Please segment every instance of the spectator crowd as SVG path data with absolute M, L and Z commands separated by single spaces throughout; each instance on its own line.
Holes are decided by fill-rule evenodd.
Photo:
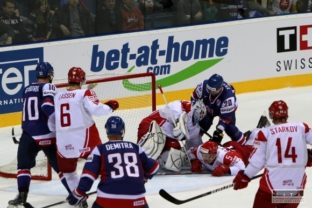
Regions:
M 43 41 L 92 36 L 153 29 L 199 24 L 242 19 L 299 13 L 311 12 L 312 8 L 312 0 L 214 0 L 0 0 L 0 46 L 29 43 Z

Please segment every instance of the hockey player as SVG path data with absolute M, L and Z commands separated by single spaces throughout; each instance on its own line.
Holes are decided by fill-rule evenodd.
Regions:
M 146 200 L 144 196 L 145 190 L 144 183 L 156 173 L 159 167 L 158 162 L 148 157 L 140 146 L 131 142 L 122 140 L 125 132 L 125 125 L 122 119 L 117 116 L 112 116 L 107 121 L 105 125 L 107 136 L 109 141 L 101 145 L 97 146 L 89 157 L 84 167 L 83 172 L 78 186 L 71 195 L 69 195 L 67 199 L 70 205 L 76 205 L 80 203 L 80 201 L 87 198 L 86 192 L 90 190 L 94 181 L 101 175 L 101 179 L 97 187 L 97 197 L 92 207 L 97 208 L 103 207 L 108 208 L 148 208 Z
M 85 72 L 80 67 L 72 67 L 68 72 L 68 80 L 69 86 L 67 90 L 57 93 L 54 100 L 55 104 L 55 125 L 57 142 L 58 156 L 58 162 L 60 170 L 64 173 L 64 176 L 67 180 L 70 190 L 74 190 L 78 184 L 79 177 L 76 172 L 76 169 L 78 158 L 87 158 L 87 157 L 95 146 L 102 143 L 99 135 L 98 130 L 92 117 L 92 115 L 99 116 L 108 115 L 118 108 L 120 104 L 115 100 L 109 100 L 103 105 L 98 99 L 94 91 L 90 89 L 80 89 L 85 82 Z
M 201 145 L 196 148 L 193 148 L 188 151 L 191 161 L 192 165 L 192 172 L 198 173 L 205 169 L 210 171 L 213 176 L 236 175 L 239 171 L 245 169 L 245 164 L 243 161 L 242 157 L 238 152 L 234 150 L 230 150 L 218 145 L 216 142 L 211 141 L 207 141 Z
M 245 170 L 238 173 L 233 182 L 235 190 L 246 188 L 251 178 L 255 176 L 258 172 L 264 168 L 264 173 L 260 181 L 259 189 L 256 194 L 253 206 L 254 208 L 271 207 L 296 207 L 299 205 L 306 181 L 306 177 L 305 170 L 308 158 L 306 148 L 307 150 L 307 144 L 312 144 L 312 132 L 308 125 L 302 122 L 287 122 L 288 118 L 288 106 L 283 100 L 277 100 L 272 103 L 269 108 L 269 113 L 270 119 L 272 119 L 273 125 L 259 130 L 254 145 L 256 149 L 250 158 L 249 163 Z
M 9 207 L 16 207 L 20 205 L 31 207 L 27 201 L 27 197 L 29 190 L 31 179 L 31 168 L 35 167 L 35 160 L 38 152 L 42 150 L 47 157 L 49 162 L 55 172 L 56 171 L 62 177 L 57 164 L 55 138 L 55 133 L 51 132 L 48 126 L 48 121 L 51 115 L 54 111 L 54 104 L 53 99 L 55 95 L 56 89 L 52 82 L 54 74 L 54 70 L 50 63 L 46 62 L 41 62 L 37 64 L 35 71 L 36 71 L 37 82 L 32 83 L 28 86 L 26 86 L 23 92 L 23 99 L 24 99 L 22 115 L 22 134 L 18 145 L 17 158 L 18 163 L 17 168 L 18 169 L 17 176 L 18 194 L 16 198 L 8 202 Z M 68 189 L 65 179 L 61 179 L 64 186 Z
M 223 132 L 225 132 L 231 139 L 240 143 L 244 143 L 244 136 L 242 132 L 237 128 L 236 123 L 236 117 L 235 113 L 237 108 L 237 101 L 234 88 L 223 80 L 223 77 L 217 74 L 213 74 L 210 78 L 197 85 L 197 86 L 193 92 L 191 99 L 193 104 L 197 99 L 202 99 L 207 109 L 207 114 L 205 118 L 200 121 L 200 125 L 204 131 L 208 131 L 212 124 L 215 117 L 219 117 L 219 120 L 216 126 L 216 130 L 214 131 L 212 140 L 220 144 L 223 137 Z
M 173 171 L 178 172 L 181 170 L 182 163 L 186 157 L 184 149 L 185 148 L 195 147 L 202 144 L 202 136 L 203 134 L 200 129 L 198 123 L 206 115 L 206 109 L 202 101 L 200 100 L 193 105 L 188 101 L 177 100 L 169 103 L 165 106 L 158 109 L 141 121 L 138 128 L 138 144 L 146 151 L 148 155 L 154 159 L 160 159 L 160 163 L 163 168 Z M 185 145 L 181 145 L 181 140 L 186 140 Z

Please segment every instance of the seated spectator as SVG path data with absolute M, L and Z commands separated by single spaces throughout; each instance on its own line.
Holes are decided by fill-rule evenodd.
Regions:
M 119 32 L 121 29 L 121 16 L 117 9 L 116 0 L 100 0 L 98 4 L 95 20 L 95 30 L 96 34 L 112 33 Z
M 144 28 L 144 17 L 141 11 L 137 5 L 135 4 L 134 0 L 122 0 L 122 4 L 120 9 L 121 15 L 121 19 L 122 23 L 121 25 L 122 31 L 130 31 L 143 30 Z
M 200 0 L 180 0 L 178 1 L 177 2 L 177 23 L 182 25 L 187 24 L 193 24 L 202 20 L 203 16 L 201 5 L 199 1 Z
M 13 44 L 12 43 L 12 34 L 10 32 L 10 28 L 6 25 L 1 22 L 0 23 L 0 46 L 9 45 Z
M 296 13 L 297 12 L 296 7 L 296 0 L 269 0 L 268 3 L 269 6 L 268 7 L 273 13 L 275 15 L 281 15 L 285 14 Z
M 26 26 L 25 21 L 27 20 L 26 18 L 19 15 L 19 11 L 20 10 L 16 9 L 16 4 L 14 0 L 3 0 L 2 2 L 0 16 L 0 21 L 5 25 L 6 25 L 12 38 L 12 44 L 23 43 L 27 42 L 30 40 L 30 36 L 29 31 L 26 30 Z
M 33 10 L 30 14 L 30 19 L 32 20 L 33 26 L 32 37 L 33 41 L 40 41 L 49 40 L 52 34 L 53 23 L 54 19 L 54 11 L 50 10 L 50 6 L 49 5 L 48 0 L 37 0 Z
M 89 10 L 87 10 L 84 6 L 79 3 L 79 0 L 68 0 L 68 3 L 63 5 L 56 14 L 57 28 L 59 32 L 59 37 L 61 38 L 72 37 L 80 37 L 92 35 L 94 34 L 94 21 L 91 14 Z
M 296 8 L 298 13 L 300 13 L 311 12 L 312 8 L 312 1 L 310 0 L 297 0 L 296 3 Z
M 213 22 L 217 21 L 218 9 L 218 4 L 217 4 L 212 0 L 202 0 L 201 2 L 203 13 L 203 20 L 206 22 Z
M 139 3 L 140 10 L 141 10 L 143 14 L 145 19 L 144 23 L 145 29 L 152 29 L 156 27 L 157 27 L 155 21 L 157 21 L 157 13 L 158 13 L 163 10 L 163 7 L 158 1 L 154 0 L 140 0 Z

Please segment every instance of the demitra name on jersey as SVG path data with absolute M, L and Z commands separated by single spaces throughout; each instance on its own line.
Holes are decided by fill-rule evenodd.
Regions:
M 105 146 L 107 150 L 122 149 L 133 149 L 133 145 L 130 143 L 109 143 L 111 144 L 106 144 Z

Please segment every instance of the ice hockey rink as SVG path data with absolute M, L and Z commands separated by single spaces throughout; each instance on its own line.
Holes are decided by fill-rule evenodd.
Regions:
M 161 188 L 164 189 L 179 199 L 185 199 L 231 184 L 233 177 L 229 176 L 225 177 L 212 177 L 208 174 L 202 175 L 159 176 L 156 176 L 146 184 L 147 193 L 146 194 L 150 208 L 172 208 L 176 207 L 187 208 L 200 208 L 204 207 L 211 208 L 245 208 L 252 207 L 253 199 L 259 183 L 258 179 L 252 181 L 247 188 L 243 190 L 235 191 L 231 188 L 224 190 L 181 205 L 176 205 L 169 202 L 159 196 L 158 192 Z M 273 100 L 282 99 L 286 101 L 289 107 L 289 121 L 303 121 L 312 126 L 312 115 L 311 111 L 312 101 L 312 87 L 302 87 L 298 88 L 288 88 L 263 92 L 239 94 L 238 96 L 239 106 L 237 112 L 237 124 L 242 131 L 253 129 L 258 121 L 259 117 L 265 112 Z M 32 181 L 28 200 L 34 207 L 39 208 L 55 203 L 64 201 L 67 195 L 54 173 L 54 180 L 47 182 Z M 17 145 L 13 144 L 11 137 L 11 127 L 9 128 L 2 128 L 0 131 L 0 165 L 7 163 L 16 157 L 16 153 Z M 7 208 L 7 201 L 15 197 L 17 193 L 16 179 L 10 179 L 0 178 L 0 208 Z M 308 177 L 308 181 L 306 186 L 304 198 L 299 207 L 304 208 L 310 208 L 312 203 L 312 167 L 306 170 Z M 135 140 L 136 131 L 137 127 L 132 124 L 132 128 L 129 127 L 130 124 L 126 124 L 126 128 L 127 134 L 125 139 L 131 139 Z M 103 134 L 103 125 L 105 118 L 97 119 L 98 127 Z M 90 206 L 93 202 L 96 195 L 91 195 L 88 200 Z M 53 207 L 70 207 L 68 204 L 64 203 Z M 138 115 L 141 112 L 133 112 Z M 94 185 L 92 191 L 96 190 Z M 213 129 L 209 131 L 212 133 Z

